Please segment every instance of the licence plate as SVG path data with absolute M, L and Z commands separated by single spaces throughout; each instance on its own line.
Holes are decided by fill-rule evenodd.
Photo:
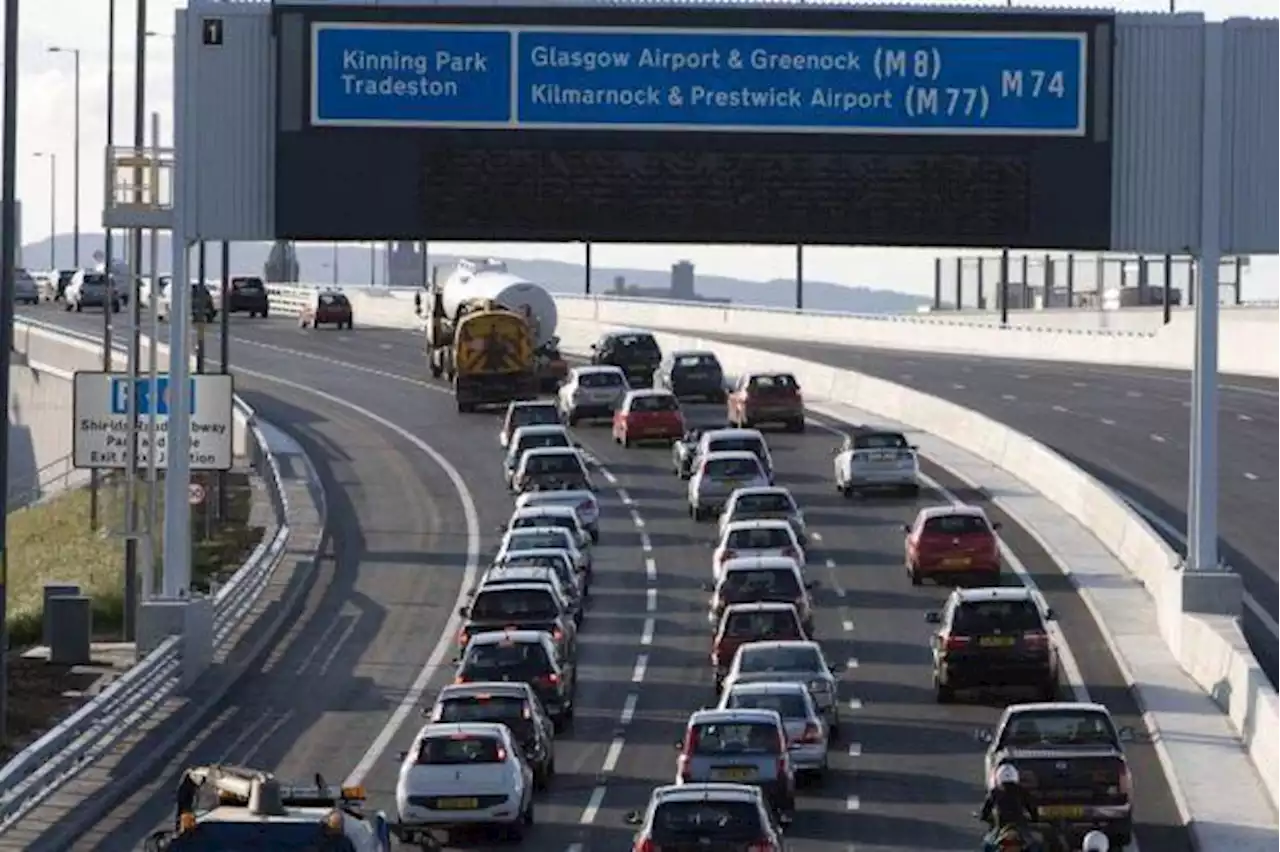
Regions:
M 942 560 L 942 565 L 945 567 L 968 567 L 971 562 L 970 558 L 950 558 Z
M 751 778 L 755 775 L 754 769 L 750 767 L 730 767 L 713 771 L 713 776 L 721 780 L 743 780 Z
M 478 808 L 478 799 L 474 798 L 442 798 L 437 801 L 437 808 L 444 810 L 469 810 Z
M 1012 647 L 1014 644 L 1014 637 L 981 637 L 978 644 L 983 647 Z
M 1068 819 L 1084 819 L 1084 807 L 1080 806 L 1040 806 L 1036 808 L 1036 813 L 1039 818 L 1043 820 Z

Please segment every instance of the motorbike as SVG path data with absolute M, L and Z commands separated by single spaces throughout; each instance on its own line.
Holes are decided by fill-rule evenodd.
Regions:
M 982 819 L 981 814 L 975 811 L 972 816 L 991 828 L 983 837 L 982 852 L 1076 852 L 1069 839 L 1068 827 L 1065 823 L 1043 822 L 1039 821 L 1028 823 L 1021 836 L 1014 835 L 1003 841 L 993 835 L 994 827 Z

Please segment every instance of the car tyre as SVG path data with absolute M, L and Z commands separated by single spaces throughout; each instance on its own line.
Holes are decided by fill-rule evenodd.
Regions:
M 914 565 L 908 561 L 906 564 L 906 569 L 908 577 L 912 586 L 920 586 L 923 584 L 923 580 L 917 571 Z
M 944 683 L 935 670 L 933 678 L 934 683 L 935 699 L 938 704 L 949 704 L 954 702 L 955 698 L 955 692 L 953 688 Z
M 1042 701 L 1047 702 L 1057 701 L 1059 690 L 1056 677 L 1050 676 L 1038 689 Z
M 906 497 L 911 499 L 915 499 L 919 497 L 920 487 L 918 483 L 911 483 L 913 484 L 906 485 L 903 490 Z
M 626 449 L 629 449 L 634 445 L 630 438 L 628 434 L 624 432 L 619 441 L 622 446 Z
M 806 429 L 806 422 L 803 417 L 792 420 L 789 424 L 789 431 L 796 433 L 804 433 Z

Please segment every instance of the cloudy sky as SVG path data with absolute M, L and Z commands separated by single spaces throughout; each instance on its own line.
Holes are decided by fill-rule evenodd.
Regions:
M 107 52 L 107 0 L 27 0 L 21 4 L 18 191 L 24 207 L 24 242 L 40 240 L 50 232 L 49 154 L 56 154 L 58 231 L 71 231 L 74 92 L 73 54 L 48 52 L 51 47 L 80 50 L 82 129 L 80 217 L 82 231 L 98 231 L 103 194 L 102 153 L 106 138 Z M 597 246 L 594 259 L 598 265 L 661 269 L 684 257 L 696 262 L 699 272 L 762 280 L 792 276 L 794 252 L 788 249 L 734 246 Z M 921 293 L 931 290 L 933 252 L 903 250 L 811 249 L 806 256 L 807 276 L 840 283 L 874 285 Z M 148 0 L 146 29 L 154 33 L 146 39 L 146 112 L 159 111 L 166 142 L 171 127 L 173 32 L 175 0 Z M 132 141 L 136 0 L 117 0 L 116 113 L 116 143 Z M 1214 19 L 1235 16 L 1277 16 L 1277 0 L 1178 0 L 1179 9 L 1202 12 Z M 512 256 L 577 260 L 582 249 L 563 245 L 521 244 L 508 246 L 457 245 L 456 249 L 470 253 L 492 252 Z M 1252 298 L 1277 298 L 1276 258 L 1257 261 L 1246 292 Z M 1113 5 L 1126 10 L 1157 11 L 1167 8 L 1165 0 L 1119 0 Z M 1060 5 L 1050 1 L 1036 6 Z

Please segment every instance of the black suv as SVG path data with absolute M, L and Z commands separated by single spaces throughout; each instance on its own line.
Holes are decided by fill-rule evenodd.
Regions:
M 925 619 L 939 628 L 931 638 L 934 686 L 938 702 L 950 702 L 958 690 L 982 688 L 1032 687 L 1047 701 L 1055 700 L 1058 692 L 1059 656 L 1045 624 L 1054 617 L 1051 609 L 1042 606 L 1037 595 L 1025 587 L 990 587 L 953 590 L 941 611 L 928 613 Z
M 616 366 L 623 371 L 631 388 L 652 387 L 655 373 L 663 359 L 660 347 L 653 335 L 643 331 L 616 331 L 603 334 L 597 342 L 591 345 L 591 365 Z
M 433 723 L 464 723 L 487 722 L 505 724 L 523 748 L 526 758 L 534 772 L 535 786 L 543 789 L 555 772 L 554 725 L 531 686 L 526 682 L 478 681 L 446 686 L 438 695 L 433 707 L 423 714 Z
M 507 629 L 542 631 L 550 635 L 560 659 L 572 660 L 576 657 L 576 628 L 572 616 L 550 586 L 545 584 L 525 583 L 486 587 L 482 585 L 469 605 L 459 608 L 459 614 L 465 621 L 458 637 L 459 647 L 467 646 L 471 637 L 484 632 Z
M 224 309 L 229 313 L 248 312 L 252 318 L 259 316 L 266 318 L 269 314 L 269 300 L 265 284 L 260 277 L 233 277 L 230 281 L 230 292 L 226 295 Z
M 541 630 L 508 629 L 477 633 L 473 635 L 458 663 L 454 684 L 497 681 L 522 682 L 530 686 L 552 719 L 556 730 L 562 730 L 573 722 L 576 681 L 574 665 L 559 654 L 549 634 Z
M 715 354 L 708 351 L 681 351 L 671 353 L 665 358 L 659 369 L 655 383 L 668 390 L 678 398 L 702 398 L 709 402 L 725 402 L 727 395 L 723 368 Z

